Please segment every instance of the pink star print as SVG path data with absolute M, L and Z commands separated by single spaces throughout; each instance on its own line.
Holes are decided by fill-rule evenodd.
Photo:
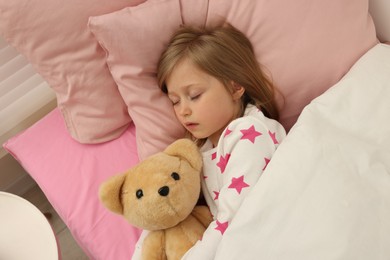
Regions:
M 214 152 L 213 154 L 212 152 L 211 158 L 213 161 L 216 157 L 216 152 Z
M 217 164 L 218 168 L 219 167 L 222 174 L 224 173 L 225 169 L 230 157 L 230 154 L 226 154 L 225 157 L 221 156 L 220 155 L 220 159 L 218 163 Z
M 214 200 L 217 200 L 219 197 L 219 192 L 215 191 L 212 192 L 215 194 Z
M 243 135 L 241 138 L 242 139 L 247 139 L 253 143 L 255 142 L 255 138 L 262 135 L 262 133 L 256 131 L 253 125 L 249 128 L 244 130 L 241 130 L 241 131 Z
M 274 132 L 268 131 L 269 135 L 273 141 L 275 145 L 276 144 L 279 144 L 278 140 L 276 138 L 276 132 Z
M 270 161 L 270 159 L 269 159 L 265 157 L 264 156 L 265 165 L 262 170 L 264 171 L 268 165 L 268 164 Z
M 227 128 L 225 132 L 224 137 L 228 136 L 232 131 L 231 130 Z
M 215 230 L 219 230 L 221 232 L 222 236 L 226 230 L 228 226 L 228 222 L 224 222 L 222 223 L 217 220 L 216 222 L 217 226 L 215 229 Z
M 229 188 L 236 189 L 236 191 L 240 194 L 243 188 L 248 187 L 250 186 L 248 184 L 244 182 L 244 177 L 243 175 L 238 178 L 233 177 L 231 181 L 231 184 L 227 187 Z

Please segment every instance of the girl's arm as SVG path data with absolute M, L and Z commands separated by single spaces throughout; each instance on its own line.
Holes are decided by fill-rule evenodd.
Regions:
M 222 135 L 223 139 L 218 143 L 218 150 L 214 160 L 217 170 L 215 174 L 219 174 L 219 180 L 221 184 L 219 190 L 212 191 L 215 195 L 214 199 L 217 205 L 218 214 L 214 217 L 215 221 L 212 222 L 204 234 L 202 239 L 187 253 L 183 259 L 214 259 L 219 244 L 235 215 L 245 197 L 257 182 L 275 151 L 279 141 L 277 141 L 285 136 L 284 130 L 276 133 L 269 129 L 265 123 L 259 120 L 249 117 L 245 117 L 234 121 L 227 128 Z M 205 181 L 212 180 L 213 178 L 206 178 Z

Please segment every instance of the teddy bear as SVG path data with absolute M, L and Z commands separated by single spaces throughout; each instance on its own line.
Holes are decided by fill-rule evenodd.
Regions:
M 167 147 L 164 151 L 151 156 L 142 161 L 122 174 L 113 176 L 101 184 L 99 192 L 99 197 L 103 205 L 112 212 L 122 215 L 129 223 L 137 227 L 150 231 L 144 240 L 142 246 L 141 258 L 146 260 L 159 259 L 166 259 L 171 260 L 180 259 L 201 237 L 212 220 L 208 207 L 196 205 L 200 195 L 201 185 L 202 157 L 196 144 L 188 139 L 179 139 Z

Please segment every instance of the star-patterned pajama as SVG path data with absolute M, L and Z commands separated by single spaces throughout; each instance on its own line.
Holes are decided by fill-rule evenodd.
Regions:
M 244 116 L 233 121 L 229 124 L 220 137 L 217 147 L 213 148 L 209 141 L 202 147 L 204 167 L 203 165 L 203 172 L 202 191 L 213 216 L 214 220 L 209 226 L 202 238 L 194 247 L 187 252 L 183 259 L 194 259 L 199 260 L 214 259 L 216 251 L 225 231 L 229 228 L 229 224 L 232 220 L 245 197 L 249 193 L 251 189 L 258 181 L 276 149 L 286 135 L 284 128 L 276 121 L 265 117 L 261 111 L 252 105 L 248 105 L 245 111 Z

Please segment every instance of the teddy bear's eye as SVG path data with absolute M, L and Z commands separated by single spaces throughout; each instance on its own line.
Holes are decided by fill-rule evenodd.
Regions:
M 139 200 L 142 196 L 143 198 L 143 193 L 142 189 L 138 189 L 136 192 L 136 196 Z
M 176 172 L 173 172 L 171 175 L 171 177 L 175 180 L 179 180 L 180 179 L 180 175 Z

